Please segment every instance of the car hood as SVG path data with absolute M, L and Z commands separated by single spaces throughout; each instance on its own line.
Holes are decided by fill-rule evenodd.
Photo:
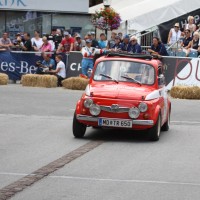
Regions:
M 97 83 L 99 84 L 94 84 L 90 85 L 90 95 L 94 97 L 107 98 L 111 98 L 131 100 L 141 100 L 145 99 L 146 96 L 151 93 L 154 89 L 143 85 L 141 87 L 140 85 L 131 83 L 132 84 L 116 83 L 112 84 L 108 83 L 101 84 Z

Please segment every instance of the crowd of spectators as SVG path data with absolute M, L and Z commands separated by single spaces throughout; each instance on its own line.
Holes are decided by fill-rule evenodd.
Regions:
M 141 47 L 136 36 L 131 36 L 127 34 L 124 35 L 120 32 L 118 33 L 113 30 L 109 39 L 105 33 L 96 36 L 95 32 L 88 32 L 83 38 L 79 33 L 75 33 L 72 35 L 67 31 L 62 31 L 59 29 L 52 29 L 51 33 L 41 35 L 39 31 L 35 30 L 32 39 L 29 33 L 17 33 L 13 41 L 9 37 L 9 33 L 4 32 L 0 41 L 0 50 L 9 51 L 7 50 L 18 51 L 26 51 L 41 52 L 43 57 L 43 62 L 38 65 L 37 73 L 48 73 L 56 75 L 59 81 L 57 85 L 61 85 L 61 81 L 65 78 L 66 72 L 64 72 L 65 67 L 60 53 L 68 53 L 72 51 L 81 51 L 83 56 L 82 65 L 82 73 L 86 76 L 88 76 L 88 69 L 93 67 L 96 54 L 101 54 L 107 52 L 117 52 L 140 53 L 147 53 L 156 55 L 167 56 L 174 51 L 178 54 L 174 54 L 176 55 L 189 56 L 194 54 L 197 57 L 200 53 L 200 21 L 195 24 L 193 16 L 188 16 L 188 23 L 181 29 L 179 23 L 175 23 L 173 28 L 170 29 L 168 36 L 167 44 L 163 44 L 158 37 L 153 37 L 151 46 L 145 51 Z M 57 65 L 50 55 L 55 53 L 56 57 L 55 58 Z
M 124 35 L 120 32 L 118 33 L 113 31 L 108 39 L 104 32 L 97 36 L 94 32 L 88 32 L 83 38 L 79 33 L 75 33 L 72 35 L 67 31 L 62 31 L 59 29 L 53 29 L 49 35 L 45 34 L 41 35 L 39 31 L 35 30 L 34 32 L 34 36 L 31 38 L 29 33 L 17 33 L 15 38 L 12 42 L 9 38 L 9 34 L 5 32 L 0 39 L 0 50 L 30 51 L 43 52 L 63 53 L 67 53 L 73 51 L 81 51 L 86 45 L 86 40 L 88 39 L 92 41 L 91 47 L 95 48 L 109 51 L 135 53 L 142 53 L 142 49 L 140 45 L 136 36 Z M 185 53 L 185 56 L 187 56 L 192 52 L 200 53 L 200 44 L 199 40 L 200 28 L 200 22 L 194 24 L 194 16 L 188 16 L 188 23 L 181 29 L 179 23 L 175 23 L 174 27 L 170 29 L 168 36 L 167 44 L 164 45 L 157 37 L 154 37 L 152 43 L 151 47 L 146 51 L 152 54 L 157 54 L 167 56 L 168 54 L 167 49 L 174 50 Z

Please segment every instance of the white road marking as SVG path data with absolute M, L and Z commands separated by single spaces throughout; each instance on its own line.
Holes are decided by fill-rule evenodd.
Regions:
M 148 183 L 155 184 L 159 184 L 176 185 L 181 185 L 192 186 L 196 186 L 200 187 L 200 183 L 188 182 L 164 181 L 146 180 L 128 179 L 119 179 L 101 178 L 96 178 L 84 177 L 66 176 L 62 176 L 50 175 L 49 178 L 56 179 L 69 179 L 78 180 L 95 181 L 113 182 L 126 183 L 141 183 L 150 184 Z M 21 176 L 34 175 L 34 174 L 16 173 L 14 173 L 0 172 L 0 175 L 15 176 Z
M 183 124 L 181 125 L 188 124 L 186 125 L 190 124 L 188 125 L 199 124 L 200 126 L 200 121 L 170 121 L 170 123 L 175 124 Z

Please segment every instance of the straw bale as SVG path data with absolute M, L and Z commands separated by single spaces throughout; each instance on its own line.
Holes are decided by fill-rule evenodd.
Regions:
M 57 77 L 52 75 L 45 75 L 31 74 L 27 74 L 22 76 L 22 86 L 35 87 L 43 87 L 48 88 L 57 87 Z
M 196 86 L 175 86 L 171 89 L 170 94 L 173 98 L 186 99 L 200 99 L 200 87 Z
M 67 89 L 78 90 L 85 90 L 86 86 L 88 85 L 89 79 L 87 79 L 79 77 L 70 77 L 70 78 L 63 80 L 62 83 L 63 87 Z
M 0 85 L 7 85 L 8 83 L 8 79 L 9 81 L 8 75 L 3 73 L 0 73 Z

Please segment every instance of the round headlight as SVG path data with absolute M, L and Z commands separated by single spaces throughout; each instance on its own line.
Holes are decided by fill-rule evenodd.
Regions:
M 130 118 L 134 118 L 134 119 L 138 118 L 140 114 L 140 110 L 136 107 L 132 107 L 131 109 L 130 107 L 129 114 Z
M 100 114 L 101 110 L 100 106 L 96 105 L 97 104 L 92 104 L 89 109 L 91 114 L 91 115 L 96 116 L 98 116 Z
M 93 104 L 93 100 L 91 99 L 85 99 L 84 104 L 84 106 L 87 108 L 91 108 L 89 107 Z
M 143 102 L 141 103 L 140 103 L 138 107 L 141 113 L 142 112 L 146 112 L 148 108 L 147 104 Z

